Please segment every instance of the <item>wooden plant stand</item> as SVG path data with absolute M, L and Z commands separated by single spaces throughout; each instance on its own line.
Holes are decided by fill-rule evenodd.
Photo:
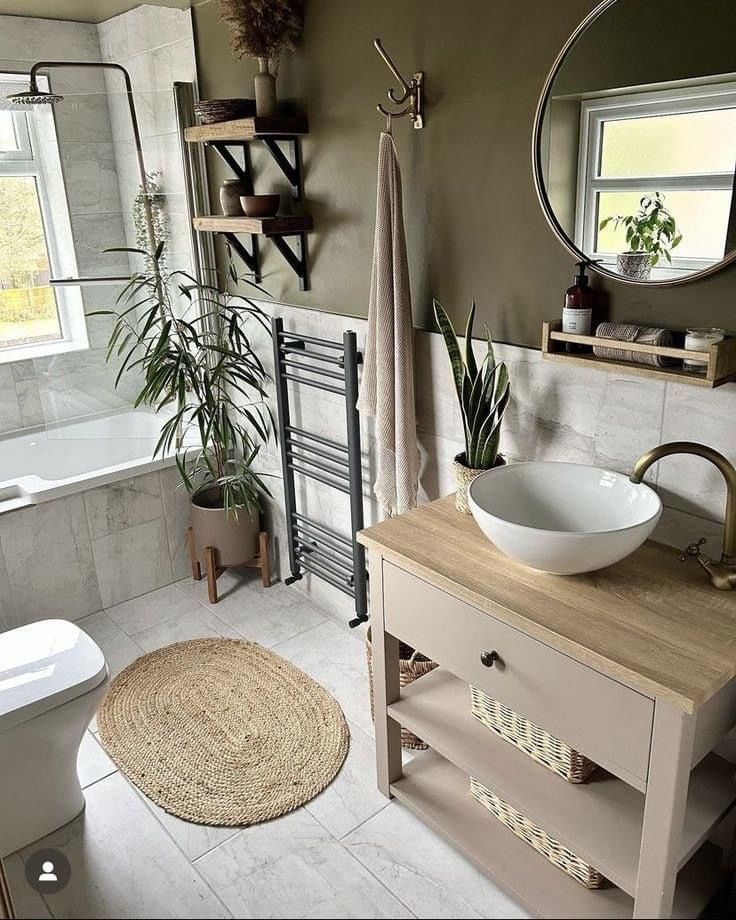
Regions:
M 205 565 L 208 588 L 209 603 L 214 604 L 218 603 L 217 579 L 228 568 L 247 567 L 260 569 L 263 588 L 269 588 L 271 584 L 271 572 L 269 550 L 269 536 L 267 532 L 261 532 L 259 536 L 259 553 L 250 560 L 237 566 L 218 566 L 216 562 L 216 548 L 209 546 L 205 548 Z M 187 537 L 194 580 L 198 581 L 203 578 L 202 568 L 195 552 L 192 527 L 187 529 Z

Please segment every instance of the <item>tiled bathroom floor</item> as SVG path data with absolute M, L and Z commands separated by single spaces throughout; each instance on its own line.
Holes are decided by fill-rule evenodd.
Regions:
M 254 639 L 294 662 L 330 691 L 341 704 L 351 730 L 351 749 L 340 775 L 322 794 L 291 815 L 250 828 L 214 828 L 188 823 L 167 814 L 144 797 L 118 772 L 90 730 L 84 742 L 79 763 L 87 800 L 86 812 L 71 824 L 5 861 L 20 918 L 272 918 L 522 917 L 526 915 L 475 868 L 396 802 L 389 802 L 375 789 L 373 735 L 369 711 L 364 647 L 360 637 L 312 607 L 297 591 L 277 584 L 265 592 L 251 574 L 224 573 L 220 581 L 223 597 L 217 606 L 207 604 L 205 582 L 182 581 L 77 621 L 102 646 L 113 674 L 144 652 L 180 640 L 217 635 Z M 43 845 L 62 850 L 72 863 L 72 877 L 66 889 L 41 899 L 24 881 L 24 858 Z

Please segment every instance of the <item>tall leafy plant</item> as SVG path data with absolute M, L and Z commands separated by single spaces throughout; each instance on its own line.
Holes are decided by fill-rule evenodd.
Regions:
M 270 493 L 254 466 L 258 453 L 273 431 L 273 421 L 266 400 L 267 373 L 248 335 L 251 321 L 270 329 L 261 307 L 247 297 L 220 292 L 216 287 L 199 283 L 184 271 L 162 273 L 163 245 L 159 245 L 155 253 L 127 248 L 116 250 L 143 256 L 145 269 L 133 275 L 118 297 L 114 309 L 95 311 L 95 315 L 113 315 L 114 321 L 107 352 L 108 361 L 120 361 L 115 382 L 117 387 L 124 375 L 134 374 L 142 381 L 134 406 L 147 405 L 157 412 L 169 408 L 153 456 L 163 456 L 174 450 L 182 481 L 189 493 L 236 516 L 240 508 L 250 513 L 260 508 L 263 495 Z M 231 265 L 230 272 L 234 281 L 248 280 L 238 278 Z
M 678 230 L 676 219 L 665 205 L 664 196 L 659 192 L 640 198 L 640 208 L 636 213 L 627 215 L 613 215 L 601 221 L 599 227 L 602 231 L 612 222 L 617 230 L 621 226 L 625 228 L 626 242 L 631 252 L 645 252 L 649 254 L 652 267 L 656 266 L 663 255 L 672 264 L 671 250 L 677 247 L 682 242 L 682 235 Z
M 510 397 L 508 370 L 504 362 L 496 362 L 491 335 L 486 325 L 487 352 L 479 365 L 473 351 L 472 339 L 476 308 L 475 301 L 470 308 L 465 330 L 465 357 L 461 349 L 452 323 L 442 305 L 435 299 L 434 306 L 435 318 L 444 339 L 450 361 L 454 383 L 463 421 L 465 444 L 465 462 L 470 469 L 489 469 L 497 464 L 501 425 Z

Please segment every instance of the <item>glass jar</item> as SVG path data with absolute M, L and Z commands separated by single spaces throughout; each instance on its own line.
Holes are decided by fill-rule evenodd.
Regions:
M 725 339 L 726 334 L 724 330 L 717 327 L 699 327 L 686 329 L 685 350 L 707 352 L 711 345 L 721 342 Z M 705 374 L 707 369 L 708 361 L 701 358 L 685 358 L 683 362 L 684 369 L 689 372 Z

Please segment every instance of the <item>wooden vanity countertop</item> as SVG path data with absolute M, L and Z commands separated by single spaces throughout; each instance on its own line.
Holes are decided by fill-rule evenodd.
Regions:
M 606 569 L 582 575 L 560 576 L 541 573 L 523 566 L 502 554 L 481 532 L 472 516 L 457 512 L 451 495 L 361 531 L 357 538 L 366 548 L 452 595 L 650 697 L 667 699 L 691 714 L 696 711 L 736 676 L 736 592 L 720 592 L 711 586 L 704 571 L 694 562 L 680 563 L 678 550 L 650 541 L 626 559 Z

